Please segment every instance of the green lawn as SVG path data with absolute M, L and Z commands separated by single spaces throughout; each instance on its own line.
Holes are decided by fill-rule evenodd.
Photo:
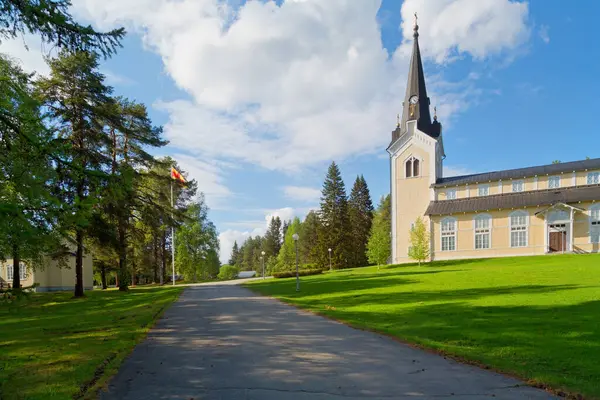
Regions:
M 164 309 L 177 298 L 183 288 L 156 287 L 132 289 L 128 294 L 114 290 L 88 292 L 85 299 L 71 299 L 72 293 L 35 294 L 28 300 L 24 300 L 15 305 L 0 304 L 0 399 L 66 399 L 93 398 L 96 389 L 110 377 L 133 348 L 144 336 Z
M 516 375 L 536 384 L 600 399 L 600 255 L 561 255 L 550 256 L 440 262 L 429 266 L 385 266 L 378 271 L 375 267 L 339 271 L 323 275 L 301 278 L 301 292 L 296 294 L 294 279 L 256 281 L 248 284 L 249 288 L 258 292 L 359 327 L 378 331 L 419 345 Z

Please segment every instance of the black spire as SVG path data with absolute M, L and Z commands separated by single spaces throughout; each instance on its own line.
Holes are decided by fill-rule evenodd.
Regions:
M 403 104 L 403 110 L 400 124 L 392 135 L 392 143 L 406 131 L 406 122 L 416 120 L 418 129 L 423 132 L 434 138 L 439 137 L 441 130 L 439 122 L 433 126 L 430 113 L 430 100 L 427 93 L 423 68 L 418 40 L 419 35 L 418 30 L 417 17 L 415 12 L 415 21 L 413 37 L 414 39 L 405 96 Z

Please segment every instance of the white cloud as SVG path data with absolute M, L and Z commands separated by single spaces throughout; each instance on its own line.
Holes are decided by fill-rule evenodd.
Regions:
M 44 55 L 53 55 L 52 45 L 43 44 L 38 36 L 30 35 L 26 35 L 23 37 L 18 37 L 14 39 L 4 40 L 0 44 L 0 52 L 7 54 L 21 65 L 24 70 L 28 72 L 36 72 L 41 75 L 48 75 L 50 70 L 44 59 Z
M 229 259 L 235 240 L 240 247 L 250 236 L 264 235 L 267 229 L 272 217 L 279 217 L 283 221 L 290 220 L 297 216 L 300 217 L 305 213 L 306 209 L 296 209 L 289 207 L 271 210 L 263 210 L 265 216 L 263 221 L 244 221 L 229 223 L 225 225 L 231 226 L 235 226 L 239 228 L 246 228 L 245 230 L 233 229 L 228 229 L 219 234 L 220 246 L 220 259 L 222 263 L 226 263 Z
M 432 56 L 439 62 L 447 61 L 466 52 L 479 60 L 484 58 L 517 48 L 525 42 L 530 36 L 530 30 L 527 25 L 528 13 L 528 4 L 524 2 L 518 2 L 506 0 L 405 0 L 401 9 L 403 37 L 408 40 L 412 38 L 414 22 L 414 13 L 418 12 L 419 40 L 424 46 L 424 54 Z
M 103 72 L 105 76 L 106 83 L 112 86 L 117 86 L 115 85 L 124 86 L 129 86 L 137 83 L 132 79 L 123 75 L 114 72 L 110 70 L 104 70 Z
M 213 209 L 219 209 L 223 204 L 223 200 L 233 194 L 229 188 L 223 183 L 224 179 L 222 170 L 220 165 L 215 162 L 209 162 L 203 161 L 191 156 L 183 154 L 174 154 L 173 158 L 177 160 L 182 169 L 188 173 L 188 179 L 195 179 L 198 184 L 198 190 L 205 194 L 207 205 Z
M 321 194 L 321 190 L 314 188 L 310 187 L 296 186 L 284 186 L 283 189 L 284 194 L 288 199 L 297 201 L 315 203 L 320 199 Z
M 251 1 L 233 6 L 219 0 L 181 0 L 176 2 L 164 0 L 75 0 L 76 10 L 104 29 L 123 23 L 143 35 L 146 45 L 161 56 L 167 72 L 178 86 L 192 95 L 192 101 L 180 100 L 156 104 L 171 115 L 165 131 L 173 146 L 183 148 L 204 159 L 233 159 L 275 170 L 294 170 L 316 163 L 363 153 L 380 152 L 388 142 L 396 112 L 400 109 L 408 62 L 407 50 L 401 47 L 391 60 L 382 46 L 380 29 L 376 19 L 381 0 L 350 1 L 346 0 L 322 0 L 286 1 L 279 6 L 274 2 Z M 405 38 L 412 36 L 412 12 L 420 11 L 423 52 L 447 63 L 454 55 L 467 53 L 479 58 L 509 51 L 520 46 L 528 37 L 527 4 L 498 0 L 405 0 L 401 12 L 407 22 L 402 25 Z M 439 102 L 440 111 L 453 112 L 459 107 Z M 439 92 L 441 101 L 449 93 Z
M 539 35 L 543 42 L 544 41 L 547 45 L 550 41 L 549 32 L 549 26 L 545 25 L 541 25 L 539 31 Z
M 460 176 L 465 175 L 469 175 L 474 173 L 473 171 L 467 168 L 460 166 L 448 166 L 444 165 L 443 170 L 443 176 L 446 177 Z

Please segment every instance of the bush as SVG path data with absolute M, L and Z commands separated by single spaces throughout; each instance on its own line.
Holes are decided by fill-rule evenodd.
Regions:
M 228 265 L 222 265 L 219 271 L 218 277 L 219 280 L 232 280 L 237 278 L 240 272 L 238 268 L 234 266 Z
M 301 276 L 317 275 L 322 273 L 322 269 L 308 269 L 306 270 L 300 270 L 298 274 Z M 273 276 L 275 278 L 289 278 L 297 276 L 295 271 L 283 271 L 285 272 L 274 273 Z

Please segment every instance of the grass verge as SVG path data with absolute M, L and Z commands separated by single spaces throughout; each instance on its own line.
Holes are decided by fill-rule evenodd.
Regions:
M 13 304 L 0 304 L 0 399 L 80 399 L 95 398 L 95 393 L 117 370 L 123 360 L 142 339 L 167 306 L 177 299 L 183 288 L 161 287 L 132 288 L 128 293 L 113 290 L 88 292 L 85 299 L 72 299 L 70 293 L 34 294 L 29 298 Z
M 413 344 L 520 377 L 535 385 L 569 393 L 581 393 L 587 398 L 600 399 L 600 276 L 600 255 L 562 255 L 440 262 L 424 266 L 393 266 L 361 268 L 302 278 L 300 293 L 295 292 L 294 279 L 287 279 L 249 282 L 247 287 L 262 294 L 271 296 L 294 305 L 338 320 L 358 328 L 380 332 Z

